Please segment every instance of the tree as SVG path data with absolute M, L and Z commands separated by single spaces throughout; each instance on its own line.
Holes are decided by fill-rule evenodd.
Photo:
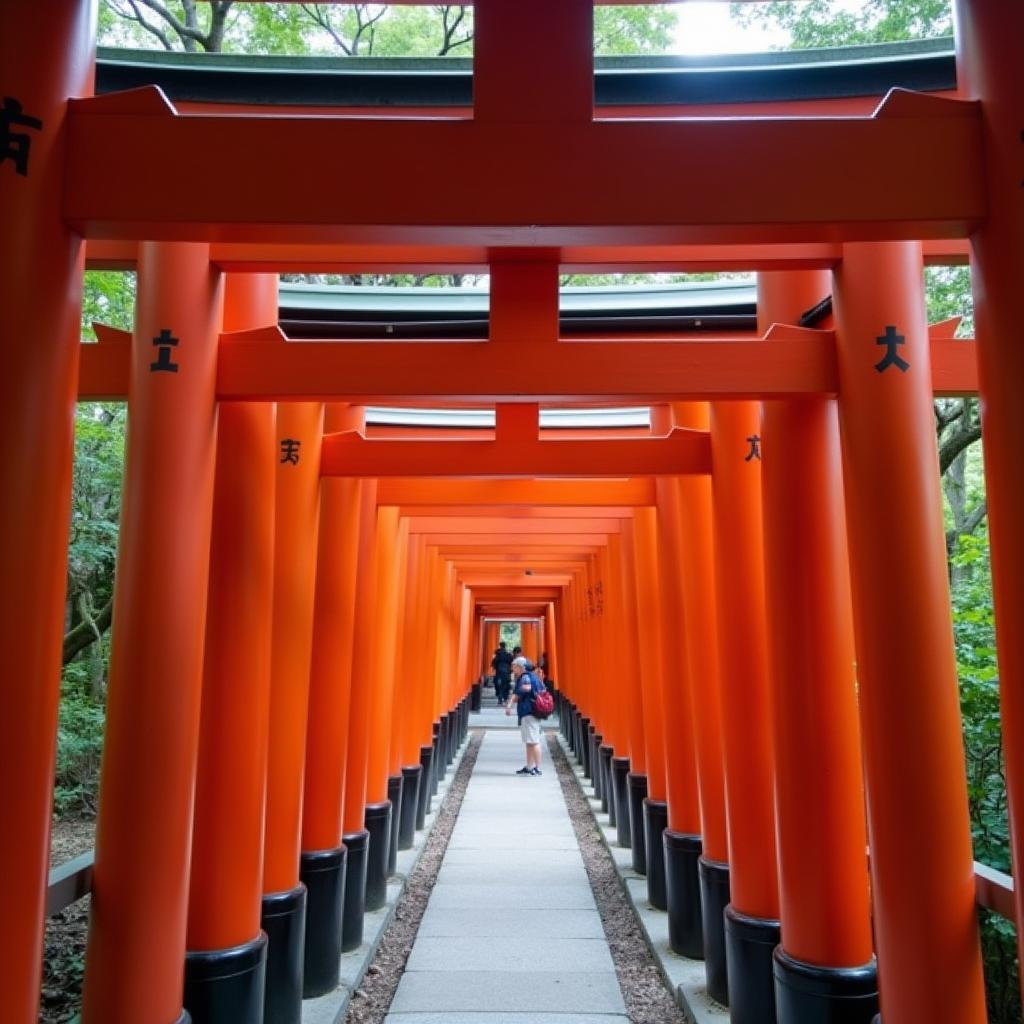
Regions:
M 229 15 L 235 0 L 209 0 L 203 4 L 195 0 L 173 0 L 165 3 L 158 0 L 104 0 L 104 10 L 101 14 L 100 26 L 101 38 L 114 27 L 113 17 L 123 19 L 154 39 L 166 50 L 181 48 L 189 52 L 216 52 L 222 49 Z
M 853 11 L 840 0 L 809 0 L 805 3 L 794 3 L 787 0 L 776 0 L 763 4 L 731 4 L 731 16 L 741 24 L 786 29 L 790 34 L 792 47 L 797 49 L 865 44 L 952 35 L 952 16 L 950 0 L 866 0 Z
M 352 56 L 469 56 L 473 34 L 473 10 L 463 3 L 408 6 L 366 3 L 348 4 L 241 4 L 228 0 L 207 4 L 192 0 L 103 0 L 100 19 L 100 39 L 103 44 L 211 52 L 234 51 L 255 54 L 296 54 L 341 53 Z M 653 4 L 624 7 L 600 7 L 595 10 L 595 52 L 625 54 L 664 52 L 671 45 L 677 15 L 668 5 Z

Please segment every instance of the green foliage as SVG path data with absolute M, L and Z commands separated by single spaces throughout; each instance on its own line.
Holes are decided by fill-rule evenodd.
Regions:
M 938 266 L 925 268 L 925 281 L 929 323 L 934 323 L 958 316 L 964 318 L 957 333 L 962 337 L 972 337 L 974 332 L 974 316 L 970 269 L 966 266 Z
M 797 3 L 790 0 L 776 0 L 765 4 L 735 3 L 731 4 L 731 16 L 742 25 L 757 25 L 788 30 L 791 36 L 791 47 L 796 49 L 867 44 L 952 35 L 952 16 L 950 0 L 866 0 L 854 10 L 840 0 L 811 0 Z
M 649 4 L 624 6 L 595 6 L 594 39 L 595 53 L 613 55 L 649 54 L 666 52 L 672 44 L 679 15 L 668 4 Z
M 1010 849 L 1005 772 L 1001 738 L 999 687 L 995 642 L 995 628 L 987 531 L 983 529 L 971 535 L 961 535 L 952 558 L 954 583 L 952 590 L 953 615 L 967 773 L 969 807 L 975 858 L 1002 871 L 1010 872 Z M 1016 932 L 1012 923 L 988 911 L 980 911 L 980 919 L 990 1021 L 994 1024 L 1010 1024 L 1022 1020 L 1021 999 L 1017 973 Z
M 505 642 L 509 651 L 513 650 L 516 646 L 521 646 L 522 640 L 522 628 L 521 623 L 515 622 L 504 622 L 500 624 L 499 635 L 499 641 Z
M 104 707 L 90 695 L 87 669 L 83 662 L 75 662 L 65 668 L 58 730 L 54 811 L 59 816 L 90 816 L 95 815 L 104 722 Z

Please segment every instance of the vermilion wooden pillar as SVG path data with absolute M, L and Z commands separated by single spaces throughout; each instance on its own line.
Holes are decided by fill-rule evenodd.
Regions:
M 883 1017 L 887 1024 L 914 1024 L 946 1017 L 970 1024 L 985 1021 L 985 1002 L 977 930 L 971 839 L 950 608 L 919 243 L 848 243 L 835 277 L 840 398 L 839 409 L 852 574 L 858 678 L 871 854 L 872 891 Z
M 653 804 L 648 812 L 647 859 L 662 857 L 661 892 L 651 892 L 651 879 L 658 881 L 657 875 L 648 871 L 649 896 L 653 905 L 669 910 L 667 869 L 677 873 L 672 883 L 674 894 L 685 891 L 687 881 L 678 871 L 686 863 L 677 852 L 700 836 L 700 802 L 698 793 L 691 684 L 686 657 L 685 621 L 681 579 L 682 547 L 678 478 L 662 477 L 656 481 L 658 532 L 659 581 L 662 646 L 662 715 L 665 743 L 665 812 Z M 672 907 L 672 923 L 676 932 L 682 932 L 683 914 L 689 908 L 691 930 L 700 934 L 699 901 L 692 899 L 688 902 L 676 900 Z M 693 892 L 697 889 L 696 859 L 692 858 L 689 863 L 693 871 L 689 878 Z M 665 861 L 666 842 L 672 850 L 671 861 Z M 665 839 L 665 829 L 670 829 L 674 836 Z
M 367 816 L 386 818 L 388 809 L 366 808 L 366 795 L 369 737 L 365 714 L 350 714 L 344 787 L 343 822 L 343 840 L 348 852 L 348 864 L 344 901 L 342 942 L 345 950 L 357 949 L 362 941 L 370 852 L 370 831 L 367 824 Z M 356 555 L 356 595 L 352 648 L 346 657 L 351 661 L 353 700 L 358 699 L 369 671 L 367 643 L 373 620 L 376 589 L 375 541 L 376 535 L 377 480 L 360 480 L 359 528 Z
M 685 613 L 686 658 L 690 679 L 701 810 L 701 839 L 670 830 L 666 835 L 666 860 L 670 922 L 679 929 L 669 934 L 674 950 L 684 955 L 705 957 L 709 993 L 722 1004 L 728 999 L 722 908 L 729 902 L 729 854 L 725 814 L 724 758 L 722 748 L 722 719 L 711 483 L 710 477 L 693 475 L 679 478 L 682 557 L 680 577 Z M 672 408 L 676 426 L 707 430 L 710 422 L 707 403 L 678 403 Z M 679 877 L 682 893 L 673 890 L 673 879 Z M 699 886 L 693 881 L 699 859 Z M 694 921 L 694 903 L 699 905 L 698 922 Z
M 21 107 L 23 122 L 10 124 L 10 143 L 18 157 L 0 163 L 0 246 L 4 271 L 0 278 L 0 348 L 4 369 L 0 379 L 0 402 L 4 411 L 6 455 L 0 464 L 0 576 L 4 581 L 0 639 L 6 660 L 0 691 L 4 712 L 0 726 L 0 780 L 5 796 L 5 839 L 0 845 L 0 875 L 16 884 L 9 885 L 0 948 L 0 989 L 11 1024 L 37 1021 L 61 664 L 75 405 L 77 392 L 83 246 L 62 221 L 65 116 L 69 97 L 91 94 L 96 5 L 78 0 L 61 0 L 55 3 L 7 5 L 0 41 L 3 94 Z
M 385 903 L 393 818 L 397 809 L 389 797 L 388 776 L 388 761 L 390 749 L 394 667 L 394 633 L 397 611 L 398 561 L 397 554 L 399 523 L 398 508 L 378 507 L 375 540 L 376 583 L 370 634 L 366 634 L 367 671 L 357 676 L 366 680 L 366 712 L 361 724 L 369 733 L 366 782 L 367 822 L 370 838 L 367 886 L 367 909 L 378 909 Z
M 988 194 L 988 216 L 971 238 L 974 301 L 993 583 L 996 619 L 1002 724 L 1014 873 L 1020 879 L 1024 856 L 1024 578 L 1024 461 L 1020 440 L 1024 435 L 1024 411 L 1020 391 L 1024 373 L 1024 349 L 1020 342 L 1019 299 L 1024 273 L 1024 168 L 1024 69 L 1018 45 L 1024 31 L 1024 6 L 1007 0 L 986 4 L 971 0 L 956 0 L 958 83 L 967 97 L 980 100 Z M 1024 884 L 1014 887 L 1018 922 L 1024 922 Z M 1018 926 L 1019 961 L 1024 964 L 1024 927 Z
M 82 1018 L 88 1024 L 135 1021 L 160 1024 L 181 1018 L 190 851 L 197 752 L 216 444 L 215 378 L 222 303 L 221 278 L 210 267 L 208 245 L 181 243 L 141 243 L 136 321 L 132 344 L 130 422 L 119 550 L 92 906 Z
M 361 490 L 358 478 L 326 477 L 321 479 L 320 507 L 303 798 L 300 877 L 307 890 L 303 985 L 306 999 L 332 991 L 338 983 L 343 937 L 344 898 L 348 853 L 341 836 L 351 693 L 353 627 L 356 599 L 356 566 Z M 325 432 L 330 433 L 362 427 L 362 410 L 334 403 L 325 410 Z
M 416 713 L 422 651 L 423 568 L 425 559 L 422 541 L 417 536 L 409 536 L 406 541 L 404 555 L 405 568 L 401 575 L 402 598 L 399 612 L 402 628 L 395 675 L 395 692 L 393 710 L 395 733 L 394 763 L 402 778 L 402 812 L 399 824 L 398 842 L 399 850 L 412 847 L 417 826 L 423 771 L 421 746 L 424 738 L 420 731 Z M 470 664 L 478 671 L 483 641 L 483 622 L 478 620 L 479 630 L 472 653 Z
M 653 507 L 642 507 L 634 511 L 634 527 L 636 574 L 635 596 L 639 634 L 639 683 L 643 693 L 644 734 L 646 758 L 646 776 L 643 780 L 631 779 L 631 836 L 633 843 L 633 867 L 640 873 L 647 874 L 647 850 L 645 817 L 649 819 L 653 802 L 656 817 L 665 804 L 665 736 L 662 685 L 661 587 L 658 568 L 658 536 L 656 512 Z M 659 894 L 663 889 L 662 877 L 648 882 L 649 893 Z M 657 854 L 661 854 L 661 829 L 657 829 Z M 663 867 L 660 857 L 654 857 L 656 867 Z
M 615 595 L 614 604 L 616 616 L 621 620 L 620 673 L 619 678 L 637 680 L 639 662 L 637 614 L 634 585 L 635 571 L 635 549 L 632 522 L 625 521 L 620 535 L 611 537 L 609 542 L 612 564 L 617 570 L 612 586 Z M 613 783 L 615 795 L 617 840 L 620 846 L 632 847 L 631 817 L 629 811 L 629 777 L 646 775 L 646 750 L 643 723 L 643 695 L 640 686 L 634 685 L 631 690 L 631 698 L 624 711 L 628 748 L 628 758 L 621 753 L 613 759 Z
M 775 953 L 776 999 L 780 1024 L 796 1024 L 825 1017 L 869 1024 L 877 1010 L 877 974 L 873 958 L 867 873 L 865 815 L 855 681 L 855 661 L 836 402 L 816 397 L 764 403 L 761 419 L 767 608 L 775 713 L 776 794 L 782 943 Z M 760 273 L 758 280 L 759 331 L 766 332 L 773 323 L 793 324 L 831 292 L 828 272 Z
M 219 412 L 199 746 L 190 882 L 184 1003 L 193 1018 L 217 1024 L 263 1024 L 266 939 L 260 927 L 271 655 L 276 459 L 276 407 L 271 403 L 231 403 L 222 403 Z M 233 274 L 225 282 L 224 331 L 243 330 L 277 323 L 277 279 L 275 275 Z
M 730 1015 L 735 1024 L 768 1024 L 775 1019 L 772 953 L 779 936 L 773 781 L 772 706 L 767 667 L 761 503 L 760 409 L 755 403 L 734 402 L 711 405 L 712 485 L 715 532 L 716 585 L 730 863 L 730 904 L 725 913 Z
M 315 587 L 320 499 L 320 453 L 325 408 L 320 403 L 283 403 L 278 406 L 274 592 L 272 643 L 272 666 L 262 922 L 269 937 L 265 1018 L 267 1024 L 298 1024 L 301 1018 L 306 890 L 300 879 L 301 827 Z

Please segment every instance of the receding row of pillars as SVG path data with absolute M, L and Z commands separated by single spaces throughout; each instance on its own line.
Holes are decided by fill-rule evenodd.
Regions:
M 638 509 L 569 586 L 561 629 L 563 729 L 648 884 L 650 904 L 668 911 L 672 949 L 705 960 L 709 994 L 729 1006 L 734 1024 L 872 1021 L 880 1006 L 885 1021 L 985 1020 L 985 995 L 977 929 L 973 865 L 919 251 L 913 242 L 848 245 L 836 275 L 813 271 L 761 274 L 758 307 L 762 324 L 792 324 L 830 292 L 835 296 L 840 398 L 672 405 L 665 424 L 711 430 L 711 476 L 660 478 L 655 507 Z M 905 368 L 882 366 L 888 324 L 896 327 Z M 598 609 L 584 595 L 597 589 L 605 595 Z

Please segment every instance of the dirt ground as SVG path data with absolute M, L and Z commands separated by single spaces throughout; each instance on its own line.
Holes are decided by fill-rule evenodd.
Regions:
M 86 933 L 90 901 L 87 897 L 48 919 L 44 940 L 44 956 L 40 1024 L 68 1024 L 76 1018 L 80 1008 Z M 94 845 L 95 821 L 72 820 L 54 822 L 51 841 L 51 864 L 55 867 L 89 850 Z

